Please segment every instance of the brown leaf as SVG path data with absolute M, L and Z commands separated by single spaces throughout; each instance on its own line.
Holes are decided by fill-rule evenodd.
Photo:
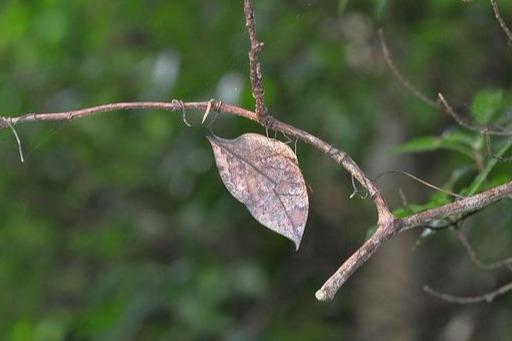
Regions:
M 290 147 L 278 140 L 252 133 L 247 133 L 233 140 L 216 137 L 208 137 L 213 149 L 217 166 L 222 179 L 226 187 L 232 195 L 246 206 L 255 219 L 268 228 L 292 240 L 298 250 L 308 215 L 308 198 L 306 186 L 295 155 Z

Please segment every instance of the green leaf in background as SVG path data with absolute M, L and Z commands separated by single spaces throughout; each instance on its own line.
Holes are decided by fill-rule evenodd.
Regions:
M 497 158 L 502 157 L 512 146 L 512 141 L 509 141 L 503 145 L 498 151 L 495 155 L 495 158 L 490 158 L 484 169 L 480 173 L 473 181 L 471 185 L 462 192 L 463 195 L 472 195 L 478 192 L 481 188 L 483 184 L 488 177 L 489 173 L 491 172 L 498 162 L 499 162 Z
M 454 151 L 460 153 L 469 157 L 469 158 L 473 158 L 473 154 L 472 149 L 473 149 L 474 139 L 471 135 L 455 130 L 444 133 L 439 136 L 425 136 L 416 138 L 397 146 L 394 150 L 399 153 L 410 153 L 432 151 L 442 149 Z
M 433 151 L 439 149 L 441 144 L 440 138 L 435 136 L 425 136 L 423 137 L 419 137 L 399 145 L 394 148 L 395 151 L 399 153 L 409 153 L 418 152 Z
M 473 117 L 478 123 L 483 124 L 487 124 L 494 118 L 498 111 L 502 108 L 503 100 L 503 90 L 491 90 L 487 89 L 479 92 L 475 97 L 471 106 L 471 113 Z
M 409 216 L 415 213 L 407 206 L 403 206 L 405 207 L 396 208 L 398 209 L 393 210 L 393 214 L 398 218 L 404 218 Z
M 409 204 L 408 209 L 415 213 L 434 208 L 439 207 L 450 202 L 450 198 L 447 194 L 440 192 L 435 192 L 431 197 L 429 201 L 423 204 Z

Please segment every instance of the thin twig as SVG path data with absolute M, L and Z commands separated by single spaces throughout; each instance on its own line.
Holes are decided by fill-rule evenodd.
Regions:
M 244 11 L 246 22 L 246 26 L 249 34 L 250 44 L 250 49 L 248 53 L 252 94 L 256 102 L 255 111 L 258 116 L 262 118 L 267 117 L 268 113 L 264 100 L 264 90 L 262 73 L 261 69 L 261 65 L 258 59 L 264 44 L 257 39 L 255 26 L 253 5 L 251 0 L 244 0 Z
M 465 198 L 465 197 L 456 193 L 452 192 L 448 190 L 445 190 L 422 179 L 408 172 L 399 170 L 390 170 L 392 171 L 387 171 L 381 174 L 375 178 L 376 181 L 384 175 L 393 173 L 400 174 L 404 175 L 430 188 L 443 193 L 454 197 L 458 199 L 462 199 Z
M 67 121 L 71 119 L 84 118 L 95 114 L 115 111 L 130 110 L 157 110 L 172 111 L 195 110 L 205 112 L 209 105 L 218 112 L 222 112 L 246 118 L 256 122 L 264 126 L 266 122 L 254 112 L 232 105 L 220 102 L 220 101 L 213 104 L 209 101 L 195 102 L 185 102 L 178 100 L 174 100 L 171 102 L 123 102 L 106 104 L 82 109 L 60 112 L 38 113 L 30 113 L 16 117 L 6 117 L 0 116 L 0 129 L 9 127 L 8 122 L 14 125 L 31 122 L 46 121 Z M 347 170 L 369 193 L 378 206 L 387 207 L 383 198 L 376 184 L 362 171 L 354 160 L 345 152 L 336 148 L 317 137 L 307 132 L 279 120 L 275 119 L 273 123 L 272 129 L 296 138 L 317 148 Z
M 512 43 L 512 32 L 505 22 L 500 13 L 496 0 L 490 0 L 493 10 L 495 17 L 503 31 L 506 35 L 508 39 L 509 43 Z
M 379 232 L 373 236 L 374 243 L 366 247 L 368 257 L 351 258 L 350 268 L 347 273 L 351 274 L 359 268 L 384 240 L 389 238 L 398 231 L 395 220 L 388 207 L 385 200 L 376 184 L 362 171 L 354 160 L 345 152 L 336 148 L 315 136 L 309 133 L 281 121 L 274 119 L 272 129 L 307 143 L 313 146 L 323 153 L 327 155 L 344 168 L 367 190 L 377 209 L 378 217 Z M 208 106 L 212 106 L 211 101 L 195 102 L 182 102 L 177 100 L 170 102 L 128 102 L 114 103 L 76 110 L 61 112 L 39 113 L 31 113 L 17 117 L 1 118 L 0 123 L 0 129 L 8 127 L 5 120 L 11 120 L 12 124 L 17 124 L 42 121 L 67 121 L 73 118 L 84 118 L 95 114 L 120 110 L 157 110 L 176 111 L 191 110 L 206 111 Z M 266 121 L 254 112 L 228 104 L 218 102 L 213 106 L 219 111 L 247 118 L 265 126 Z M 332 299 L 341 285 L 348 277 L 340 279 L 337 271 L 326 284 L 321 291 L 325 293 L 324 295 L 316 294 L 320 299 Z M 345 264 L 344 269 L 349 265 Z
M 402 74 L 398 68 L 393 61 L 386 42 L 383 30 L 382 28 L 379 28 L 378 33 L 382 51 L 386 62 L 389 68 L 402 85 L 412 93 L 416 97 L 423 102 L 432 108 L 439 109 L 439 105 L 434 101 L 425 95 L 408 81 Z
M 402 74 L 394 62 L 389 51 L 382 28 L 381 27 L 378 31 L 381 47 L 386 63 L 393 74 L 401 84 L 417 98 L 429 106 L 436 109 L 440 109 L 444 112 L 449 115 L 460 125 L 468 129 L 482 134 L 485 132 L 491 135 L 504 136 L 508 136 L 512 135 L 512 131 L 503 129 L 492 129 L 488 127 L 474 124 L 466 121 L 451 107 L 441 93 L 438 94 L 438 98 L 441 103 L 441 106 L 436 102 L 424 94 L 418 89 L 408 80 Z
M 251 43 L 249 55 L 252 91 L 256 102 L 256 108 L 254 112 L 235 106 L 218 102 L 213 105 L 211 101 L 191 102 L 174 101 L 170 102 L 131 102 L 113 103 L 82 109 L 63 112 L 45 113 L 31 113 L 17 117 L 0 117 L 0 129 L 9 127 L 16 124 L 41 121 L 66 121 L 76 118 L 83 118 L 99 113 L 123 110 L 157 110 L 176 111 L 197 110 L 206 113 L 210 110 L 232 114 L 252 120 L 269 129 L 285 134 L 309 144 L 328 156 L 345 169 L 366 189 L 376 208 L 378 215 L 378 219 L 376 232 L 342 264 L 317 292 L 316 297 L 320 300 L 331 300 L 339 289 L 353 273 L 369 259 L 385 241 L 391 238 L 398 233 L 417 226 L 423 226 L 436 219 L 452 215 L 468 213 L 482 208 L 496 201 L 508 196 L 512 193 L 512 181 L 480 193 L 437 208 L 418 213 L 402 219 L 398 219 L 392 215 L 386 202 L 377 185 L 363 172 L 352 158 L 342 150 L 336 148 L 317 137 L 307 132 L 281 121 L 275 119 L 269 115 L 264 103 L 264 94 L 261 69 L 258 57 L 263 45 L 256 38 L 252 4 L 250 0 L 245 0 L 244 5 L 245 17 Z M 423 96 L 427 104 L 438 107 L 436 103 Z M 386 51 L 387 59 L 391 61 L 387 48 L 384 43 L 382 48 Z M 393 67 L 397 75 L 401 76 L 397 68 Z M 414 92 L 414 88 L 409 84 L 409 89 Z
M 463 297 L 455 296 L 439 292 L 435 290 L 428 286 L 424 286 L 423 290 L 427 293 L 433 296 L 450 303 L 463 304 L 490 303 L 496 298 L 500 296 L 504 295 L 512 291 L 512 282 L 502 286 L 495 290 L 481 295 L 475 296 Z
M 512 263 L 512 258 L 508 258 L 492 263 L 488 263 L 484 262 L 480 259 L 471 245 L 464 234 L 459 228 L 455 228 L 454 230 L 459 240 L 463 246 L 471 260 L 477 267 L 486 270 L 493 270 L 504 267 L 511 269 Z
M 443 111 L 449 115 L 461 126 L 469 130 L 475 131 L 475 132 L 483 134 L 501 136 L 508 136 L 512 135 L 512 131 L 503 129 L 491 129 L 487 126 L 477 125 L 473 123 L 468 122 L 461 117 L 450 105 L 442 94 L 443 93 L 438 93 L 438 98 L 442 105 Z
M 512 181 L 480 193 L 437 208 L 418 213 L 402 219 L 397 219 L 390 213 L 389 208 L 377 185 L 361 170 L 357 164 L 348 154 L 315 136 L 305 131 L 278 120 L 274 120 L 272 129 L 300 140 L 311 145 L 332 159 L 350 173 L 368 192 L 375 205 L 378 215 L 378 228 L 375 234 L 362 245 L 329 279 L 315 295 L 320 300 L 331 300 L 339 289 L 354 272 L 387 240 L 391 238 L 396 234 L 414 227 L 425 225 L 433 220 L 450 215 L 467 213 L 484 207 L 511 194 L 512 190 Z M 31 113 L 16 117 L 0 117 L 0 128 L 8 128 L 7 120 L 13 124 L 43 121 L 67 121 L 72 118 L 84 118 L 99 113 L 123 110 L 164 110 L 169 111 L 196 110 L 204 113 L 210 105 L 218 111 L 246 118 L 264 125 L 264 121 L 254 112 L 235 106 L 218 102 L 212 105 L 211 101 L 195 102 L 131 102 L 113 103 L 82 109 L 62 112 L 44 113 Z
M 209 102 L 185 102 L 178 100 L 174 100 L 171 102 L 122 102 L 106 104 L 75 110 L 60 112 L 38 113 L 30 113 L 16 117 L 8 117 L 14 125 L 22 123 L 42 121 L 67 121 L 71 119 L 84 118 L 95 114 L 127 110 L 152 110 L 175 111 L 194 110 L 205 111 Z M 234 106 L 223 104 L 221 109 L 232 114 L 245 117 L 254 121 L 259 121 L 254 113 L 250 111 Z M 0 129 L 9 127 L 4 121 L 0 120 Z

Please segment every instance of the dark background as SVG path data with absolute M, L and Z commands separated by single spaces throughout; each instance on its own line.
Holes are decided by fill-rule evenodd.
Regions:
M 0 131 L 0 339 L 5 340 L 427 340 L 505 340 L 512 337 L 512 296 L 505 296 L 490 304 L 460 306 L 447 303 L 422 292 L 424 284 L 457 295 L 476 295 L 496 288 L 512 277 L 506 271 L 482 272 L 473 266 L 451 230 L 418 240 L 419 230 L 405 233 L 383 247 L 340 291 L 332 303 L 317 303 L 313 293 L 361 243 L 377 219 L 370 200 L 348 199 L 353 190 L 348 174 L 308 145 L 299 142 L 297 153 L 306 180 L 311 189 L 309 219 L 299 252 L 290 241 L 264 228 L 225 190 L 216 170 L 205 130 L 200 124 L 202 113 L 188 112 L 192 128 L 186 127 L 178 113 L 135 111 L 102 114 L 77 121 L 18 125 L 26 161 L 21 165 L 14 137 L 8 129 Z M 309 131 L 348 152 L 372 177 L 393 169 L 405 170 L 443 186 L 457 170 L 475 167 L 469 158 L 447 151 L 400 155 L 392 147 L 421 135 L 439 135 L 457 127 L 447 115 L 428 107 L 406 91 L 386 68 L 377 37 L 376 28 L 383 26 L 396 62 L 411 81 L 433 98 L 440 90 L 464 114 L 480 89 L 501 89 L 510 98 L 512 50 L 495 19 L 488 1 L 290 1 L 255 0 L 257 31 L 265 46 L 262 56 L 267 105 L 278 118 Z M 248 108 L 254 108 L 248 81 L 247 40 L 241 0 L 183 1 L 172 0 L 132 1 L 76 0 L 8 1 L 0 3 L 0 112 L 5 115 L 73 109 L 119 101 L 182 99 L 188 101 L 219 99 Z M 484 260 L 492 260 L 512 254 L 512 213 L 509 199 L 486 210 L 466 222 L 468 237 Z M 393 208 L 401 206 L 399 187 L 411 203 L 427 203 L 433 191 L 399 175 L 385 175 L 378 181 Z M 233 137 L 249 131 L 265 134 L 263 128 L 240 118 L 220 116 L 212 127 L 218 136 Z M 504 17 L 512 26 L 512 2 L 499 1 Z M 497 174 L 510 177 L 512 167 L 503 165 Z

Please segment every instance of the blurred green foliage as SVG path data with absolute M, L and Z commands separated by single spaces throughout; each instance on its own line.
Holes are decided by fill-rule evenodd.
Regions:
M 506 339 L 512 335 L 511 297 L 507 297 L 488 306 L 453 307 L 421 293 L 424 282 L 455 293 L 477 293 L 507 280 L 505 274 L 477 275 L 456 240 L 448 233 L 435 233 L 416 253 L 407 248 L 408 257 L 419 261 L 396 277 L 386 275 L 370 283 L 364 270 L 349 281 L 332 304 L 318 304 L 312 294 L 362 240 L 375 219 L 370 202 L 348 199 L 353 190 L 348 175 L 303 143 L 298 145 L 299 161 L 312 192 L 310 217 L 301 249 L 295 254 L 292 243 L 262 228 L 224 189 L 214 167 L 200 113 L 186 113 L 193 127 L 187 129 L 179 115 L 159 112 L 113 112 L 71 122 L 26 124 L 18 127 L 27 161 L 21 165 L 11 131 L 0 131 L 0 336 L 1 340 L 354 340 L 373 330 L 380 337 L 410 328 L 412 339 L 448 339 L 450 325 L 462 320 L 474 339 Z M 397 63 L 413 83 L 430 95 L 440 91 L 466 115 L 480 123 L 511 124 L 511 51 L 486 1 L 465 3 L 460 1 L 255 1 L 257 30 L 265 46 L 262 56 L 267 104 L 275 115 L 343 148 L 375 176 L 392 168 L 405 169 L 454 191 L 471 193 L 511 179 L 511 166 L 488 157 L 483 137 L 457 126 L 449 117 L 428 107 L 404 90 L 385 67 L 375 32 L 382 24 Z M 5 115 L 63 110 L 111 102 L 135 100 L 206 100 L 213 97 L 249 108 L 253 106 L 247 75 L 247 44 L 241 0 L 190 1 L 11 0 L 0 2 L 0 112 Z M 510 201 L 505 201 L 473 217 L 470 236 L 486 259 L 504 257 L 512 246 Z M 395 189 L 402 185 L 413 200 L 410 211 L 445 203 L 449 198 L 409 182 L 397 183 L 385 178 L 393 189 L 386 193 L 394 207 L 401 206 Z M 247 131 L 265 132 L 252 123 L 221 115 L 212 126 L 215 133 L 230 138 Z M 386 281 L 404 285 L 412 292 L 408 299 L 394 299 L 386 291 Z M 494 152 L 510 156 L 510 140 L 492 139 Z M 512 3 L 499 1 L 504 16 L 512 23 Z M 379 303 L 366 304 L 365 284 L 371 287 Z M 385 323 L 367 312 L 384 307 Z M 395 144 L 410 141 L 397 149 L 421 154 L 396 156 Z M 405 312 L 395 307 L 407 305 Z

